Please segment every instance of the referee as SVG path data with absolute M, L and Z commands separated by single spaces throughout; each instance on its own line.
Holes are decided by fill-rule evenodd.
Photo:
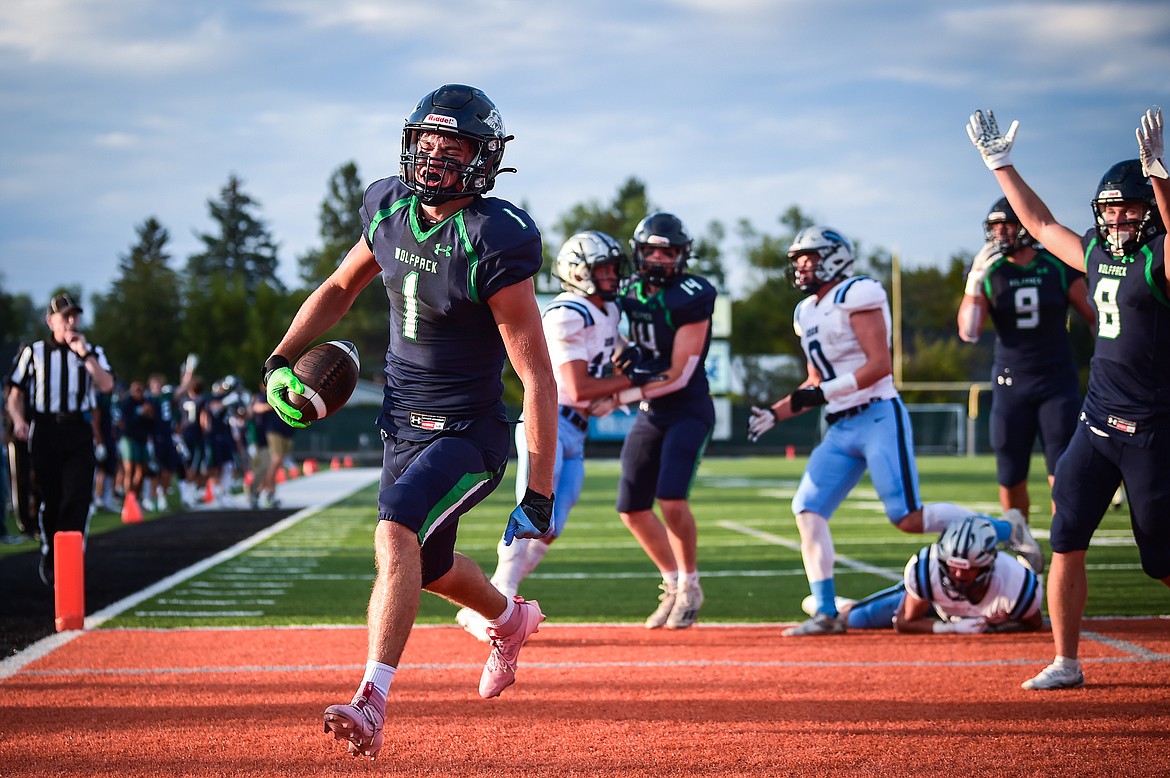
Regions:
M 53 296 L 45 319 L 53 337 L 29 344 L 20 352 L 8 380 L 13 390 L 8 395 L 7 408 L 12 420 L 14 437 L 28 442 L 33 474 L 43 501 L 40 519 L 41 549 L 40 577 L 47 586 L 53 583 L 53 535 L 59 531 L 86 531 L 95 470 L 92 426 L 88 416 L 95 403 L 95 390 L 108 393 L 115 385 L 110 366 L 101 348 L 90 346 L 78 326 L 82 308 L 68 293 Z

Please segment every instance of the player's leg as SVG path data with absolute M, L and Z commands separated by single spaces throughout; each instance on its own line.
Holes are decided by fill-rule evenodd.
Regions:
M 1170 520 L 1170 479 L 1166 479 L 1166 463 L 1170 461 L 1170 443 L 1155 439 L 1148 448 L 1129 447 L 1122 462 L 1122 468 L 1130 510 L 1131 524 L 1139 551 L 1143 571 L 1150 577 L 1170 586 Z
M 990 431 L 992 447 L 995 454 L 1000 503 L 1004 511 L 1016 508 L 1026 519 L 1030 510 L 1030 499 L 1027 486 L 1027 479 L 1032 451 L 1038 429 L 1038 403 L 1033 399 L 1033 395 L 1044 390 L 1043 386 L 1036 385 L 1036 380 L 1020 375 L 1005 374 L 1001 369 L 997 376 L 1000 380 L 993 387 L 993 401 L 990 419 Z
M 1057 463 L 1067 447 L 1079 423 L 1080 400 L 1078 379 L 1075 372 L 1071 371 L 1067 377 L 1053 379 L 1054 384 L 1052 392 L 1041 403 L 1038 410 L 1038 424 L 1051 494 Z M 1050 499 L 1050 515 L 1055 513 L 1055 503 Z
M 1083 425 L 1079 425 L 1068 447 L 1058 463 L 1053 494 L 1057 509 L 1051 525 L 1050 542 L 1053 552 L 1047 583 L 1047 601 L 1053 635 L 1055 660 L 1037 675 L 1023 683 L 1023 688 L 1039 690 L 1076 687 L 1085 683 L 1078 659 L 1080 628 L 1087 596 L 1085 554 L 1093 534 L 1098 526 L 1121 479 L 1121 473 L 1116 464 L 1117 455 L 1126 447 L 1096 435 Z
M 792 502 L 792 507 L 801 541 L 802 560 L 815 604 L 815 613 L 810 619 L 797 626 L 783 631 L 782 636 L 802 636 L 840 633 L 844 631 L 844 621 L 838 617 L 833 569 L 835 553 L 828 521 L 864 473 L 865 462 L 852 454 L 854 437 L 849 428 L 838 421 L 813 451 Z
M 845 611 L 847 626 L 851 629 L 890 629 L 896 612 L 905 597 L 905 584 L 901 582 L 892 586 L 874 593 L 856 602 L 845 601 L 838 609 Z

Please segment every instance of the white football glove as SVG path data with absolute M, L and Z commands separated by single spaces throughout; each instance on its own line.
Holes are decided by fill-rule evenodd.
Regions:
M 1006 134 L 1001 134 L 993 112 L 989 109 L 985 116 L 982 111 L 977 110 L 970 118 L 967 131 L 972 142 L 981 155 L 988 169 L 993 171 L 1011 165 L 1010 153 L 1019 124 L 1018 120 L 1013 121 Z
M 981 294 L 984 280 L 989 269 L 994 262 L 1001 257 L 1002 253 L 994 243 L 988 241 L 973 259 L 972 266 L 967 276 L 964 294 L 975 297 Z
M 752 406 L 751 411 L 751 416 L 748 421 L 748 433 L 747 437 L 750 442 L 755 442 L 764 434 L 776 425 L 776 418 L 774 413 L 770 408 L 766 409 L 762 409 L 758 407 Z
M 980 617 L 976 618 L 961 618 L 952 622 L 955 634 L 979 634 L 985 632 L 987 627 L 987 623 L 985 618 Z
M 1148 177 L 1155 177 L 1165 179 L 1169 177 L 1163 162 L 1164 150 L 1162 113 L 1160 108 L 1155 107 L 1148 110 L 1141 118 L 1136 133 L 1139 149 L 1139 155 L 1144 175 Z

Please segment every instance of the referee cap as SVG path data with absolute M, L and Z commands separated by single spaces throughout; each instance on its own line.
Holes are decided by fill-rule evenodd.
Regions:
M 55 313 L 66 314 L 75 310 L 79 314 L 83 312 L 82 306 L 68 293 L 62 293 L 56 295 L 52 298 L 48 307 L 48 312 L 50 315 Z

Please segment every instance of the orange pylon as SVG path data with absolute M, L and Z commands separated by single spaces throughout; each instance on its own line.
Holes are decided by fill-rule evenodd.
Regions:
M 292 464 L 288 469 L 288 478 L 293 479 L 298 478 L 301 474 L 300 470 L 296 464 Z
M 317 464 L 316 460 L 311 458 L 305 460 L 302 467 L 303 473 L 305 475 L 311 475 L 316 473 L 317 469 Z
M 275 482 L 279 484 L 286 482 L 287 478 L 286 468 L 282 467 L 277 470 L 275 477 Z
M 143 514 L 135 493 L 131 490 L 127 489 L 121 513 L 121 521 L 124 523 L 137 523 L 143 521 Z
M 330 467 L 333 470 L 337 470 L 341 468 L 341 464 L 340 460 L 337 456 L 333 456 Z
M 54 559 L 55 583 L 54 590 L 56 631 L 79 630 L 84 628 L 85 603 L 83 534 L 78 531 L 59 531 L 54 534 Z
M 353 467 L 353 460 L 350 455 L 346 455 L 343 461 L 344 467 L 349 468 Z
M 215 496 L 213 487 L 211 482 L 209 480 L 206 485 L 204 499 L 204 504 L 211 504 L 215 502 Z

